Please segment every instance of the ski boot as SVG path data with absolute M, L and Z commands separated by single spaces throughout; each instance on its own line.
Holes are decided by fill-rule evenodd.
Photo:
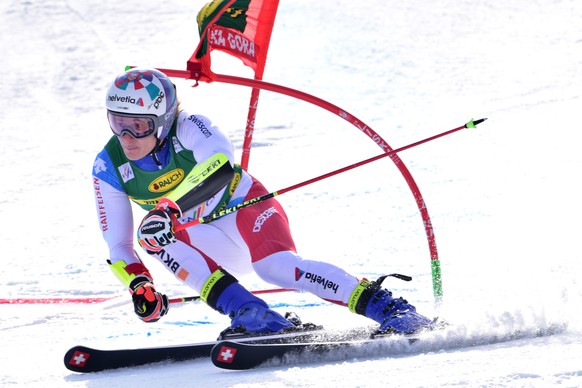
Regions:
M 425 329 L 431 330 L 433 326 L 432 320 L 417 313 L 415 307 L 411 305 L 403 298 L 393 298 L 391 292 L 381 288 L 381 284 L 385 277 L 382 277 L 374 282 L 363 279 L 351 294 L 348 304 L 350 311 L 363 315 L 379 323 L 380 326 L 378 330 L 373 336 L 390 334 L 394 333 L 401 334 L 412 334 Z
M 220 334 L 219 339 L 248 336 L 274 334 L 296 326 L 293 322 L 286 319 L 278 313 L 270 309 L 266 302 L 249 292 L 231 275 L 222 269 L 218 269 L 210 277 L 203 286 L 201 297 L 209 306 L 221 313 L 227 315 L 231 318 L 231 325 Z

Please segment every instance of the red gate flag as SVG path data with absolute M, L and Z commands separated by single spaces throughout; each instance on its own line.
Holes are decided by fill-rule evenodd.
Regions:
M 200 36 L 200 42 L 187 64 L 187 69 L 191 71 L 199 71 L 201 75 L 200 79 L 211 82 L 216 78 L 211 69 L 210 53 L 216 49 L 232 55 L 242 60 L 245 65 L 250 67 L 254 70 L 256 78 L 261 79 L 264 68 L 269 44 L 278 5 L 278 0 L 215 0 L 206 4 L 199 13 L 197 19 Z

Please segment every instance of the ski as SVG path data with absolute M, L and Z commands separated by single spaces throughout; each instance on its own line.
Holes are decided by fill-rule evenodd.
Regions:
M 103 350 L 80 345 L 74 346 L 67 351 L 64 357 L 65 368 L 75 372 L 88 373 L 120 368 L 130 367 L 166 361 L 182 361 L 203 358 L 209 358 L 213 347 L 218 344 L 221 340 L 190 344 L 144 348 Z M 227 336 L 232 343 L 241 342 L 258 344 L 263 343 L 281 343 L 307 341 L 321 331 L 321 327 L 312 326 L 310 330 L 298 330 L 280 334 L 257 336 L 252 337 L 236 334 Z
M 255 368 L 265 364 L 272 366 L 287 364 L 294 360 L 305 362 L 312 362 L 323 361 L 325 357 L 341 359 L 351 357 L 358 357 L 379 355 L 390 346 L 387 338 L 395 338 L 405 339 L 409 344 L 417 341 L 420 337 L 413 335 L 392 334 L 384 337 L 361 339 L 353 339 L 322 341 L 309 341 L 297 343 L 271 343 L 257 344 L 228 341 L 221 341 L 214 346 L 211 353 L 211 359 L 214 365 L 222 369 L 243 370 Z
M 79 345 L 73 347 L 67 351 L 64 357 L 64 363 L 66 368 L 72 371 L 85 373 L 96 372 L 112 369 L 136 366 L 165 361 L 175 361 L 190 360 L 198 358 L 208 357 L 212 349 L 216 342 L 203 343 L 174 346 L 130 349 L 103 350 Z
M 358 329 L 340 333 L 324 331 L 314 335 L 304 341 L 280 343 L 246 343 L 227 340 L 218 342 L 211 350 L 211 360 L 215 366 L 224 369 L 243 370 L 266 366 L 330 362 L 357 358 L 361 359 L 399 355 L 409 351 L 435 351 L 449 348 L 461 348 L 512 341 L 528 338 L 542 337 L 563 333 L 566 329 L 566 325 L 558 323 L 539 327 L 522 328 L 501 332 L 491 331 L 468 333 L 464 330 L 457 330 L 452 326 L 443 322 L 431 330 L 426 330 L 411 334 L 388 333 L 380 334 L 364 329 Z

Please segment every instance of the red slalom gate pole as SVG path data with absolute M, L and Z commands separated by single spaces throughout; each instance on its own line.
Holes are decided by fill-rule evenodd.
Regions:
M 16 304 L 20 305 L 25 304 L 93 304 L 100 303 L 117 298 L 115 297 L 98 297 L 76 298 L 70 298 L 64 297 L 62 298 L 0 298 L 0 304 Z M 275 293 L 290 292 L 298 291 L 296 289 L 278 288 L 273 289 L 255 290 L 250 292 L 255 295 Z M 186 297 L 178 297 L 169 299 L 169 304 L 174 304 L 190 302 L 196 302 L 202 298 L 199 296 L 188 296 Z
M 0 298 L 0 304 L 64 304 L 91 304 L 104 302 L 112 299 L 115 297 L 100 297 L 78 298 L 69 298 L 66 297 L 62 298 Z

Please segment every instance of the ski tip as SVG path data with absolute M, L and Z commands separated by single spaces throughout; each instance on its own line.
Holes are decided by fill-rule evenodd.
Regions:
M 92 353 L 93 349 L 82 346 L 75 346 L 67 351 L 64 357 L 64 364 L 66 368 L 72 371 L 77 372 L 93 372 L 97 370 L 91 368 L 92 364 L 89 360 Z
M 223 369 L 236 370 L 242 370 L 251 369 L 261 362 L 257 360 L 259 356 L 258 352 L 250 352 L 250 354 L 245 354 L 245 347 L 239 343 L 231 341 L 222 341 L 214 346 L 211 352 L 211 361 L 215 366 Z
M 476 128 L 477 125 L 482 123 L 483 122 L 487 120 L 487 118 L 483 118 L 476 120 L 472 119 L 467 123 L 465 125 L 466 128 Z

